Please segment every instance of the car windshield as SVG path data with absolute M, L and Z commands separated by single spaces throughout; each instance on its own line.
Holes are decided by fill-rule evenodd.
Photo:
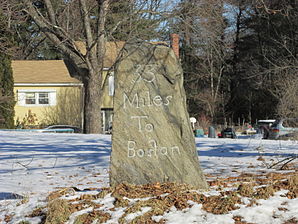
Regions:
M 277 127 L 277 126 L 280 122 L 280 120 L 276 120 L 271 126 L 273 128 Z
M 260 126 L 269 126 L 273 124 L 275 122 L 273 121 L 270 121 L 266 122 L 258 122 L 257 125 Z
M 53 125 L 55 126 L 50 126 L 46 128 L 49 129 L 61 129 L 74 128 L 72 126 L 68 126 L 58 125 Z

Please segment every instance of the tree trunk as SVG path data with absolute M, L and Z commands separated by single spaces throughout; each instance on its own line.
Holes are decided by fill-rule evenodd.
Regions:
M 105 35 L 105 22 L 109 5 L 109 0 L 97 0 L 97 7 L 98 11 L 97 20 L 95 26 L 92 25 L 88 2 L 85 0 L 79 0 L 79 7 L 82 23 L 82 27 L 84 31 L 84 37 L 82 42 L 84 45 L 86 52 L 82 53 L 81 49 L 76 45 L 76 41 L 70 37 L 69 33 L 65 31 L 63 27 L 58 22 L 53 5 L 51 0 L 44 0 L 47 18 L 43 16 L 39 9 L 32 4 L 32 0 L 21 0 L 27 7 L 23 10 L 30 15 L 40 29 L 46 36 L 68 59 L 67 67 L 76 73 L 72 75 L 84 83 L 85 92 L 84 99 L 84 133 L 101 133 L 102 131 L 101 111 L 102 81 L 102 74 L 103 62 L 105 54 L 105 44 L 106 40 Z
M 101 126 L 102 128 L 101 115 L 101 110 L 102 92 L 101 83 L 102 85 L 101 71 L 90 70 L 90 76 L 84 80 L 85 95 L 84 96 L 84 133 L 101 133 L 102 131 Z M 95 124 L 99 122 L 101 123 L 99 124 Z

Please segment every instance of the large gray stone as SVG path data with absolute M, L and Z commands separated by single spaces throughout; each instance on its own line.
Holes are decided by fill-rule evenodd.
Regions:
M 171 48 L 161 45 L 155 45 L 147 43 L 139 45 L 127 45 L 124 49 L 124 53 L 122 59 L 118 64 L 115 71 L 115 82 L 114 111 L 112 145 L 110 184 L 114 186 L 120 183 L 143 184 L 159 182 L 167 182 L 186 183 L 194 186 L 198 188 L 208 188 L 199 164 L 195 143 L 186 107 L 186 101 L 185 92 L 183 86 L 183 78 L 181 66 Z

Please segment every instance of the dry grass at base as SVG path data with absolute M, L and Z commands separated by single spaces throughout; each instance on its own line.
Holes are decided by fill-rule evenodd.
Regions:
M 193 190 L 196 190 L 192 186 L 185 184 L 171 183 L 167 182 L 169 183 L 157 183 L 141 185 L 135 185 L 126 183 L 120 184 L 117 186 L 111 189 L 112 191 L 112 196 L 116 196 L 132 198 L 144 198 L 149 197 L 160 196 L 164 194 L 172 193 L 176 191 L 181 192 Z
M 41 223 L 45 223 L 46 218 L 46 214 L 45 209 L 46 208 L 40 207 L 35 209 L 28 215 L 25 216 L 28 217 L 32 217 L 30 218 L 35 217 L 41 217 Z
M 90 224 L 94 223 L 95 219 L 97 222 L 95 223 L 103 223 L 110 219 L 111 217 L 110 215 L 101 211 L 97 211 L 93 210 L 93 211 L 84 214 L 77 217 L 74 223 L 75 224 Z
M 238 177 L 220 178 L 215 181 L 220 184 L 216 186 L 220 188 L 221 185 L 226 186 L 238 186 L 237 192 L 242 196 L 258 199 L 267 199 L 271 196 L 276 192 L 282 189 L 289 191 L 286 196 L 290 199 L 297 198 L 298 196 L 298 169 L 297 171 L 286 173 L 279 173 L 273 172 L 263 175 L 262 174 L 258 175 L 251 176 L 247 174 L 242 174 Z
M 284 222 L 283 224 L 298 224 L 298 220 L 295 218 L 291 218 L 293 219 L 290 219 Z
M 185 184 L 165 183 L 160 183 L 141 185 L 121 184 L 113 188 L 104 188 L 97 194 L 88 195 L 88 194 L 81 195 L 78 199 L 66 200 L 61 200 L 60 197 L 69 193 L 74 194 L 79 189 L 64 189 L 51 193 L 48 198 L 49 199 L 48 210 L 46 216 L 46 223 L 52 224 L 65 222 L 73 212 L 79 211 L 93 206 L 93 210 L 76 218 L 75 224 L 90 223 L 96 220 L 100 223 L 105 222 L 111 218 L 110 214 L 97 210 L 103 205 L 94 203 L 93 200 L 103 198 L 108 194 L 115 198 L 114 207 L 109 211 L 111 212 L 120 207 L 125 208 L 123 216 L 119 219 L 119 223 L 128 223 L 126 218 L 128 214 L 139 212 L 145 207 L 151 207 L 149 211 L 128 222 L 131 223 L 156 223 L 150 218 L 153 216 L 163 215 L 170 210 L 174 205 L 179 211 L 193 206 L 188 201 L 192 201 L 202 205 L 202 209 L 209 213 L 218 214 L 225 214 L 238 208 L 236 204 L 241 204 L 241 196 L 248 197 L 251 203 L 245 206 L 252 206 L 256 204 L 257 199 L 267 199 L 276 192 L 282 189 L 288 190 L 286 196 L 290 199 L 298 197 L 298 173 L 297 171 L 286 173 L 270 173 L 261 175 L 250 174 L 244 173 L 237 177 L 219 178 L 215 180 L 209 181 L 211 187 L 220 192 L 220 195 L 214 196 L 207 196 L 194 190 L 193 188 Z M 241 217 L 234 217 L 235 223 L 240 224 L 245 224 Z M 227 191 L 223 189 L 228 186 L 237 189 L 233 191 Z M 286 223 L 296 223 L 289 219 Z M 166 221 L 162 219 L 157 223 L 163 223 Z
M 69 204 L 66 200 L 59 199 L 55 199 L 55 200 L 50 201 L 47 207 L 48 209 L 46 217 L 45 224 L 57 224 L 66 222 L 71 214 L 72 214 L 71 208 Z
M 119 223 L 127 223 L 125 218 L 128 214 L 133 213 L 140 211 L 144 207 L 149 207 L 152 209 L 141 216 L 136 217 L 131 223 L 153 223 L 152 216 L 162 215 L 172 207 L 174 206 L 180 210 L 191 207 L 190 205 L 186 202 L 190 200 L 195 201 L 200 201 L 202 195 L 192 190 L 193 188 L 185 184 L 165 183 L 161 184 L 157 183 L 155 184 L 150 184 L 138 186 L 134 185 L 121 184 L 115 188 L 111 195 L 117 198 L 117 200 L 121 200 L 125 197 L 130 198 L 149 198 L 146 200 L 139 200 L 131 205 L 127 204 L 127 208 L 124 215 L 119 219 Z M 163 223 L 162 219 L 159 223 Z
M 230 211 L 235 210 L 239 208 L 236 204 L 240 204 L 241 202 L 240 198 L 237 194 L 237 192 L 227 191 L 225 192 L 221 192 L 221 195 L 217 196 L 213 196 L 205 197 L 201 203 L 203 204 L 203 210 L 205 210 L 207 212 L 215 214 L 225 214 L 229 212 Z

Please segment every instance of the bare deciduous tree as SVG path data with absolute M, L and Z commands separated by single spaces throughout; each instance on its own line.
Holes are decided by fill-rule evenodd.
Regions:
M 77 46 L 75 37 L 70 35 L 59 21 L 57 15 L 61 8 L 55 8 L 51 0 L 45 0 L 37 3 L 30 0 L 22 0 L 26 7 L 24 11 L 30 15 L 40 29 L 50 41 L 54 43 L 59 50 L 64 54 L 72 68 L 75 72 L 77 77 L 83 82 L 85 90 L 85 94 L 84 98 L 85 102 L 84 113 L 84 131 L 87 133 L 101 133 L 101 123 L 100 125 L 101 115 L 100 110 L 102 91 L 102 81 L 103 61 L 105 54 L 106 43 L 105 24 L 110 0 L 88 1 L 89 0 L 68 1 L 64 1 L 64 7 L 68 7 L 68 4 L 79 4 L 80 16 L 82 23 L 84 42 L 86 46 L 86 54 L 83 54 Z M 42 13 L 42 9 L 45 9 L 46 13 Z M 44 4 L 44 8 L 40 5 L 40 4 Z
M 278 103 L 275 108 L 278 116 L 281 117 L 289 117 L 291 118 L 298 117 L 298 78 L 297 74 L 298 70 L 298 66 L 297 62 L 293 65 L 293 61 L 289 61 L 285 59 L 285 60 L 281 62 L 282 64 L 275 65 L 270 71 L 273 80 L 268 88 L 270 89 L 271 93 L 275 96 L 278 101 Z
M 160 6 L 161 0 L 143 1 L 137 1 L 133 0 L 129 1 L 101 0 L 79 0 L 61 1 L 45 0 L 41 1 L 24 0 L 20 1 L 26 6 L 24 10 L 33 20 L 47 39 L 51 41 L 64 55 L 66 64 L 71 71 L 71 74 L 81 80 L 84 85 L 84 132 L 89 133 L 101 133 L 101 118 L 100 107 L 101 103 L 103 76 L 102 77 L 107 40 L 115 40 L 112 35 L 116 35 L 118 29 L 126 34 L 122 35 L 117 34 L 118 40 L 120 36 L 124 36 L 126 41 L 134 34 L 139 34 L 140 28 L 145 34 L 149 30 L 154 30 L 158 23 L 154 22 L 143 22 L 151 18 L 160 16 L 160 11 L 155 15 L 156 10 Z M 129 12 L 125 12 L 126 16 L 123 15 L 111 24 L 109 9 L 111 4 L 120 4 L 120 2 L 131 5 Z M 77 41 L 83 42 L 86 50 L 82 51 L 82 47 L 78 47 Z M 118 10 L 117 7 L 113 9 Z
M 180 4 L 181 10 L 180 23 L 182 34 L 182 40 L 184 44 L 184 49 L 187 49 L 184 54 L 185 64 L 189 63 L 192 65 L 185 66 L 185 85 L 191 88 L 191 92 L 188 97 L 195 101 L 199 108 L 194 108 L 200 112 L 204 112 L 213 120 L 217 111 L 219 110 L 220 103 L 222 99 L 220 90 L 221 90 L 223 75 L 226 68 L 226 59 L 227 51 L 226 51 L 228 44 L 225 39 L 225 34 L 226 22 L 224 16 L 224 1 L 220 0 L 194 0 L 190 1 L 183 1 L 181 5 Z
M 263 70 L 264 77 L 265 77 L 268 84 L 266 86 L 277 100 L 278 102 L 276 110 L 276 114 L 280 117 L 298 117 L 298 75 L 297 77 L 298 69 L 298 49 L 297 40 L 298 36 L 296 31 L 298 24 L 296 20 L 298 14 L 297 10 L 298 6 L 297 2 L 284 1 L 255 0 L 258 7 L 264 14 L 268 20 L 278 19 L 283 26 L 277 24 L 270 26 L 272 35 L 269 40 L 274 46 L 270 48 L 270 51 L 263 50 L 263 56 L 267 66 Z

